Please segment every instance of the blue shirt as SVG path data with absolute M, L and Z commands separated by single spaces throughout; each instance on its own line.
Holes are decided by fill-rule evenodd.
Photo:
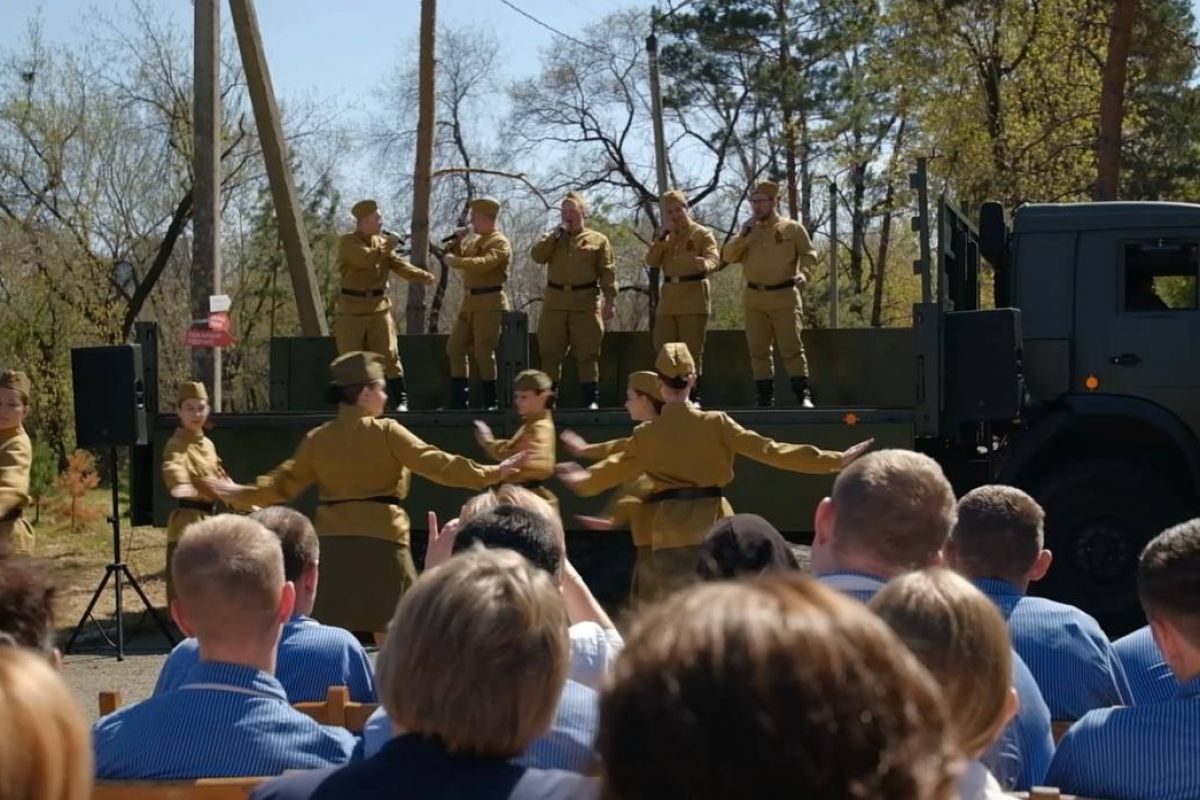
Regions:
M 119 710 L 97 721 L 93 728 L 96 778 L 129 780 L 272 776 L 289 769 L 312 769 L 345 764 L 351 759 L 359 740 L 345 729 L 322 726 L 291 707 L 282 687 L 274 677 L 253 667 L 217 662 L 200 662 L 188 673 L 181 687 Z
M 1109 640 L 1094 618 L 1075 607 L 1044 598 L 1025 596 L 1018 587 L 1004 580 L 992 579 L 977 579 L 972 582 L 995 603 L 1007 620 L 1014 648 L 1028 667 L 1039 687 L 1054 720 L 1075 721 L 1092 709 L 1131 704 L 1133 699 L 1125 672 Z
M 1054 753 L 1054 746 L 1049 709 L 1032 674 L 1017 652 L 1013 651 L 1013 685 L 1019 697 L 1019 711 L 997 741 L 981 759 L 1007 789 L 1025 791 L 1036 785 L 1041 785 Z M 868 603 L 886 582 L 883 577 L 853 572 L 833 572 L 817 576 L 819 582 Z
M 1158 703 L 1173 699 L 1177 696 L 1178 684 L 1174 675 L 1165 661 L 1148 625 L 1114 642 L 1113 646 L 1128 679 L 1134 704 Z
M 376 691 L 371 664 L 362 646 L 352 634 L 340 628 L 324 625 L 304 615 L 295 615 L 284 625 L 277 653 L 276 676 L 284 688 L 290 703 L 325 700 L 329 686 L 348 686 L 351 701 L 377 703 Z M 188 638 L 175 647 L 164 664 L 154 690 L 155 695 L 178 688 L 194 665 L 199 662 L 199 647 L 196 639 Z
M 513 763 L 523 766 L 549 770 L 564 770 L 586 774 L 593 772 L 599 761 L 594 746 L 598 725 L 598 709 L 599 695 L 594 689 L 569 679 L 564 686 L 555 718 L 549 731 L 530 745 Z M 385 709 L 380 707 L 368 720 L 364 729 L 364 755 L 369 758 L 380 751 L 393 737 L 392 722 Z
M 1194 800 L 1200 796 L 1200 676 L 1179 685 L 1175 699 L 1160 703 L 1092 711 L 1072 726 L 1060 743 L 1046 782 L 1060 788 L 1064 793 L 1127 800 Z

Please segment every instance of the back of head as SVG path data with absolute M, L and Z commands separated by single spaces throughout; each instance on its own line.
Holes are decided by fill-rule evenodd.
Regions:
M 1031 496 L 1017 488 L 1001 485 L 986 485 L 968 492 L 958 503 L 956 520 L 951 533 L 955 557 L 954 568 L 971 578 L 996 578 L 1022 584 L 1036 561 L 1044 543 L 1044 511 Z
M 834 552 L 867 556 L 897 573 L 934 564 L 948 536 L 954 520 L 955 500 L 953 489 L 937 462 L 925 455 L 907 450 L 887 449 L 865 454 L 840 472 L 834 483 L 832 498 L 836 511 Z
M 423 574 L 400 601 L 376 668 L 381 700 L 393 721 L 406 731 L 440 739 L 451 751 L 508 758 L 518 754 L 550 727 L 568 669 L 568 621 L 565 606 L 551 577 L 512 551 L 475 548 Z
M 222 514 L 194 524 L 186 528 L 178 543 L 171 566 L 178 600 L 199 640 L 231 640 L 268 633 L 274 625 L 284 582 L 283 557 L 278 538 L 260 523 L 246 517 Z
M 55 590 L 43 569 L 27 558 L 16 556 L 0 558 L 0 632 L 8 634 L 16 644 L 50 654 L 54 648 L 54 608 Z
M 285 506 L 272 506 L 249 514 L 250 518 L 260 523 L 278 537 L 282 549 L 285 580 L 297 582 L 304 570 L 319 562 L 319 540 L 312 524 L 307 516 Z
M 71 691 L 55 670 L 38 654 L 15 647 L 0 647 L 0 732 L 0 796 L 6 800 L 86 800 L 92 792 L 93 758 L 90 732 L 83 712 Z
M 1168 620 L 1194 648 L 1200 648 L 1200 519 L 1194 519 L 1175 526 L 1158 535 L 1143 549 L 1138 566 L 1138 586 L 1141 602 L 1149 618 Z
M 956 742 L 968 758 L 977 758 L 998 736 L 1007 720 L 1007 706 L 1012 685 L 1011 643 L 1006 623 L 995 605 L 966 579 L 947 569 L 933 568 L 896 577 L 877 593 L 869 605 L 894 631 L 931 673 L 945 695 Z
M 701 544 L 696 573 L 703 580 L 717 580 L 778 570 L 799 569 L 799 564 L 788 543 L 773 525 L 759 515 L 740 513 L 720 520 L 715 524 Z
M 544 514 L 518 506 L 501 504 L 491 510 L 467 520 L 457 532 L 453 548 L 453 553 L 459 553 L 477 544 L 490 548 L 502 548 L 516 551 L 538 567 L 555 576 L 560 574 L 565 554 L 565 550 L 561 535 L 556 531 L 554 522 Z
M 846 798 L 947 798 L 953 790 L 953 752 L 946 738 L 946 719 L 941 695 L 928 674 L 879 619 L 861 605 L 799 574 L 780 573 L 743 582 L 707 582 L 676 593 L 638 618 L 602 695 L 597 747 L 604 763 L 607 796 L 621 800 L 712 800 L 727 798 L 841 797 Z

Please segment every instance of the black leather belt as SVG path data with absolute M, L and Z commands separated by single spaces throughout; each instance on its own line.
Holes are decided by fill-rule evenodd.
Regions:
M 686 487 L 665 490 L 648 495 L 643 502 L 648 503 L 655 503 L 670 500 L 691 500 L 723 497 L 723 489 L 719 487 Z
M 365 498 L 354 498 L 331 500 L 319 500 L 318 505 L 329 506 L 357 502 L 363 502 L 376 503 L 397 506 L 401 505 L 401 498 L 394 496 L 374 496 Z
M 762 284 L 751 282 L 746 283 L 748 287 L 759 291 L 773 291 L 791 288 L 795 288 L 795 279 L 786 281 L 775 284 Z
M 701 273 L 678 276 L 666 276 L 664 279 L 665 283 L 673 284 L 678 283 L 701 281 L 705 279 L 708 275 Z
M 472 288 L 467 289 L 470 295 L 482 295 L 498 293 L 503 290 L 503 286 L 494 286 L 490 287 Z
M 192 510 L 200 511 L 211 515 L 216 513 L 217 507 L 215 503 L 188 499 L 178 499 L 177 504 L 178 508 Z
M 23 508 L 17 507 L 12 509 L 0 517 L 0 522 L 9 522 L 14 521 L 22 517 L 23 513 Z
M 373 298 L 383 296 L 387 291 L 382 289 L 376 290 L 356 290 L 343 288 L 340 292 L 344 295 L 360 298 Z
M 581 284 L 560 284 L 550 281 L 546 284 L 553 289 L 564 291 L 574 291 L 588 289 L 598 289 L 600 285 L 596 282 Z

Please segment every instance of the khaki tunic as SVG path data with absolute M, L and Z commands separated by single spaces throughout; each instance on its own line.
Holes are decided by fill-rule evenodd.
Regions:
M 503 482 L 521 485 L 528 484 L 527 488 L 545 499 L 557 509 L 559 500 L 542 484 L 554 475 L 556 459 L 556 430 L 549 410 L 522 417 L 522 424 L 512 437 L 505 439 L 494 439 L 482 444 L 489 457 L 499 461 L 507 458 L 522 450 L 527 450 L 530 454 L 524 468 Z
M 467 377 L 469 373 L 468 357 L 473 356 L 482 379 L 486 381 L 496 380 L 497 373 L 495 351 L 499 343 L 503 311 L 509 308 L 508 299 L 503 291 L 471 295 L 471 289 L 484 289 L 504 286 L 512 254 L 511 246 L 507 238 L 496 230 L 484 235 L 467 237 L 454 243 L 449 251 L 460 258 L 455 266 L 462 278 L 464 293 L 461 306 L 447 341 L 447 352 L 452 377 Z
M 653 493 L 678 488 L 725 487 L 734 479 L 733 463 L 739 454 L 784 470 L 815 474 L 831 474 L 841 470 L 841 454 L 807 445 L 779 443 L 743 427 L 723 412 L 703 412 L 683 403 L 666 403 L 659 419 L 639 425 L 624 450 L 591 467 L 587 478 L 573 488 L 581 495 L 590 496 L 644 474 L 651 480 Z M 669 500 L 653 503 L 652 546 L 653 550 L 699 546 L 714 522 L 734 513 L 726 498 L 701 498 L 692 500 Z
M 648 266 L 662 269 L 664 277 L 659 303 L 653 324 L 652 336 L 655 350 L 659 350 L 666 343 L 676 341 L 684 342 L 695 359 L 698 374 L 702 372 L 708 317 L 711 309 L 709 279 L 682 281 L 677 279 L 687 276 L 706 275 L 716 269 L 719 263 L 719 253 L 715 239 L 709 229 L 690 221 L 688 227 L 669 233 L 665 239 L 655 241 L 650 247 L 645 260 Z M 704 258 L 705 266 L 698 269 L 694 263 L 696 257 Z
M 190 499 L 204 503 L 216 504 L 218 500 L 207 493 L 200 479 L 227 477 L 214 445 L 210 439 L 202 433 L 193 433 L 181 427 L 177 429 L 165 445 L 162 462 L 161 473 L 168 494 L 178 486 L 189 485 L 196 489 L 198 496 Z M 184 529 L 189 525 L 212 516 L 198 509 L 174 508 L 169 516 L 167 538 L 169 544 L 177 543 Z
M 30 502 L 30 474 L 33 450 L 31 440 L 22 427 L 0 431 L 0 517 L 26 509 Z M 0 522 L 0 550 L 11 547 L 11 552 L 21 554 L 33 554 L 35 541 L 33 529 L 23 513 L 19 518 Z

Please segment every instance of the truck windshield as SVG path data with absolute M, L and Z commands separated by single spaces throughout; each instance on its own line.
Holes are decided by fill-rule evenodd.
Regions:
M 1133 312 L 1183 310 L 1194 310 L 1198 307 L 1197 278 L 1200 267 L 1198 260 L 1198 243 L 1194 241 L 1168 240 L 1156 240 L 1151 242 L 1126 243 L 1125 247 L 1124 272 L 1124 311 Z

